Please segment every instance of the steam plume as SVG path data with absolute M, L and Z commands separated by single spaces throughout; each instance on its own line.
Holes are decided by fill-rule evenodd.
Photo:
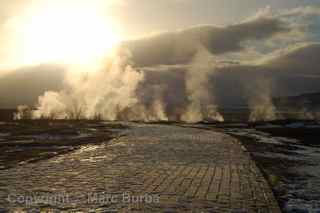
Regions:
M 187 72 L 186 84 L 187 90 L 188 98 L 190 102 L 186 110 L 182 116 L 182 120 L 188 122 L 198 122 L 204 120 L 208 120 L 223 121 L 224 119 L 216 109 L 217 108 L 214 104 L 214 96 L 211 95 L 208 90 L 209 76 L 211 70 L 214 69 L 213 62 L 211 59 L 211 55 L 205 48 L 200 48 L 192 61 L 191 65 Z
M 143 80 L 144 77 L 142 73 L 132 68 L 130 64 L 130 53 L 123 51 L 118 53 L 112 60 L 108 60 L 104 66 L 98 70 L 87 72 L 78 72 L 75 70 L 70 70 L 66 79 L 66 86 L 62 91 L 58 92 L 49 91 L 39 98 L 39 102 L 37 108 L 33 113 L 33 118 L 71 119 L 89 119 L 98 118 L 110 120 L 114 120 L 117 119 L 119 113 L 129 107 L 129 108 L 138 102 L 135 95 L 135 90 L 139 82 Z
M 256 121 L 266 121 L 275 120 L 277 117 L 276 113 L 276 109 L 273 103 L 272 99 L 270 86 L 270 82 L 266 80 L 257 80 L 257 81 L 252 88 L 251 97 L 249 97 L 249 108 L 251 112 L 250 114 L 249 121 L 255 122 Z
M 217 112 L 217 107 L 214 103 L 214 95 L 209 89 L 209 76 L 214 68 L 214 63 L 212 59 L 212 55 L 204 48 L 199 48 L 198 52 L 192 60 L 185 73 L 185 77 L 179 80 L 184 81 L 185 87 L 181 94 L 177 93 L 174 99 L 182 99 L 176 102 L 168 98 L 168 94 L 177 89 L 176 83 L 170 85 L 166 81 L 164 85 L 152 84 L 144 84 L 146 80 L 147 71 L 138 71 L 131 66 L 130 59 L 130 55 L 128 51 L 119 50 L 115 57 L 106 61 L 103 67 L 89 72 L 79 72 L 75 68 L 70 70 L 65 79 L 66 83 L 64 89 L 58 92 L 52 91 L 47 91 L 38 99 L 38 103 L 35 110 L 31 112 L 31 117 L 35 119 L 43 118 L 56 119 L 94 119 L 117 120 L 135 120 L 150 121 L 169 120 L 169 116 L 175 120 L 181 120 L 187 122 L 196 122 L 204 120 L 219 121 L 223 121 L 223 117 Z M 17 119 L 25 117 L 26 107 L 21 108 L 16 117 Z M 144 92 L 146 95 L 140 94 Z M 175 110 L 169 109 L 173 107 Z

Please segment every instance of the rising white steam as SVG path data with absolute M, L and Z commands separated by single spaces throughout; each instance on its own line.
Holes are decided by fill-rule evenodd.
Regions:
M 32 110 L 28 107 L 30 106 L 25 105 L 21 105 L 17 107 L 17 111 L 14 115 L 14 119 L 17 120 L 21 120 L 32 119 Z
M 214 63 L 212 60 L 212 55 L 204 48 L 199 48 L 198 52 L 193 59 L 188 67 L 185 78 L 181 79 L 185 85 L 185 90 L 181 93 L 177 93 L 174 99 L 168 100 L 168 96 L 175 92 L 177 88 L 175 84 L 173 85 L 167 84 L 163 85 L 153 84 L 146 79 L 147 72 L 138 71 L 131 66 L 130 59 L 130 55 L 127 51 L 119 50 L 115 56 L 107 60 L 100 68 L 96 68 L 87 72 L 79 71 L 79 67 L 73 68 L 69 71 L 65 79 L 65 86 L 63 90 L 59 91 L 48 91 L 39 97 L 37 106 L 28 117 L 36 119 L 44 118 L 49 119 L 93 119 L 116 120 L 163 121 L 173 120 L 189 122 L 197 122 L 205 120 L 210 121 L 223 121 L 223 118 L 217 110 L 213 93 L 209 89 L 209 77 L 214 69 Z M 25 118 L 26 111 L 26 107 L 21 108 L 15 118 L 20 119 Z M 175 103 L 175 100 L 186 100 L 183 107 L 179 101 Z
M 270 86 L 270 82 L 266 80 L 258 80 L 256 81 L 251 89 L 251 93 L 250 91 L 251 97 L 249 97 L 249 106 L 250 112 L 249 121 L 253 122 L 258 121 L 269 121 L 277 119 L 276 108 L 272 100 L 271 90 Z
M 186 81 L 186 86 L 188 98 L 190 103 L 181 118 L 182 121 L 189 122 L 197 122 L 205 120 L 216 121 L 224 121 L 222 115 L 217 111 L 217 107 L 214 103 L 214 97 L 209 91 L 209 74 L 213 72 L 214 68 L 214 64 L 212 60 L 212 55 L 204 48 L 200 47 L 193 59 L 189 68 L 187 72 Z
M 144 78 L 144 74 L 132 68 L 130 64 L 130 53 L 123 51 L 118 51 L 118 54 L 110 60 L 105 61 L 104 65 L 96 70 L 88 70 L 88 72 L 80 72 L 74 68 L 70 70 L 66 79 L 66 88 L 59 92 L 48 91 L 42 96 L 40 96 L 37 108 L 33 113 L 33 118 L 67 119 L 97 119 L 116 120 L 122 111 L 135 105 L 138 101 L 135 94 L 136 87 Z

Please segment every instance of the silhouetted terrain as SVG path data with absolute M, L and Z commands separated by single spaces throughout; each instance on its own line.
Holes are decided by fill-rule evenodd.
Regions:
M 17 111 L 14 109 L 0 109 L 0 121 L 9 121 L 14 119 L 14 113 Z
M 280 108 L 298 108 L 296 109 L 302 108 L 306 108 L 311 110 L 315 110 L 320 108 L 320 93 L 309 93 L 307 94 L 302 94 L 298 96 L 294 96 L 284 97 L 275 98 L 274 101 L 275 105 Z

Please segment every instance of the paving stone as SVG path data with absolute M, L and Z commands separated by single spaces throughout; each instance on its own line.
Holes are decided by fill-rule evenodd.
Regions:
M 76 202 L 57 203 L 52 206 L 52 210 L 64 208 L 68 211 L 75 210 L 86 212 L 100 208 L 101 212 L 110 212 L 116 210 L 120 212 L 257 212 L 265 212 L 276 213 L 281 211 L 268 184 L 250 156 L 242 147 L 241 143 L 236 139 L 222 133 L 192 128 L 160 125 L 131 124 L 130 128 L 123 137 L 114 140 L 107 144 L 89 146 L 76 151 L 50 159 L 5 170 L 0 170 L 0 200 L 4 200 L 10 193 L 25 195 L 43 192 L 54 194 L 58 192 L 68 194 L 70 199 L 75 199 Z M 103 193 L 99 196 L 112 195 L 118 198 L 116 203 L 104 203 L 104 208 L 101 208 L 102 204 L 98 202 L 87 203 L 86 196 L 90 193 Z M 4 203 L 5 208 L 13 209 L 20 207 L 25 209 L 37 207 L 37 203 L 29 208 L 15 203 Z M 127 196 L 125 201 L 123 195 Z

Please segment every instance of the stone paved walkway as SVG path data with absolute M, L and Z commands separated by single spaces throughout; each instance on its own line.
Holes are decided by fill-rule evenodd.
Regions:
M 173 126 L 151 125 L 133 125 L 126 132 L 126 136 L 113 140 L 108 144 L 87 146 L 75 152 L 53 158 L 49 160 L 10 169 L 0 171 L 0 205 L 6 209 L 13 209 L 21 211 L 41 207 L 43 211 L 50 210 L 64 211 L 97 212 L 269 212 L 276 213 L 280 211 L 271 190 L 260 172 L 248 154 L 237 140 L 224 134 L 211 131 Z M 29 202 L 29 207 L 25 206 L 26 202 L 21 202 L 23 197 L 34 198 L 39 194 L 48 196 L 67 195 L 65 200 L 58 202 Z

